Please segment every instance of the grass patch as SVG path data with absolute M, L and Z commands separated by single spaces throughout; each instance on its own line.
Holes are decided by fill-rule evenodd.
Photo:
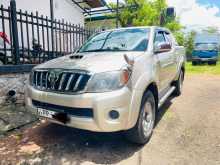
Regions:
M 203 64 L 199 65 L 193 66 L 191 62 L 187 62 L 186 65 L 186 72 L 190 74 L 207 74 L 220 75 L 220 62 L 218 62 L 216 66 L 214 65 Z

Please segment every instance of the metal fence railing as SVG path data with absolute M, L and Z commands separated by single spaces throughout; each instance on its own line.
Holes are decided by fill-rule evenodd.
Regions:
M 96 31 L 87 29 L 79 25 L 75 25 L 64 21 L 64 20 L 52 20 L 46 16 L 41 15 L 40 16 L 38 12 L 34 13 L 23 12 L 22 10 L 16 10 L 16 4 L 11 2 L 10 6 L 6 8 L 2 5 L 0 8 L 0 31 L 2 35 L 0 43 L 0 65 L 13 65 L 34 64 L 38 64 L 54 58 L 62 56 L 73 52 L 81 46 L 88 38 L 91 35 Z

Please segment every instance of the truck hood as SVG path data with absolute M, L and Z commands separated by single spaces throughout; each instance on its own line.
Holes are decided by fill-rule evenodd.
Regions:
M 142 55 L 144 53 L 142 52 L 95 52 L 89 53 L 81 53 L 73 54 L 58 58 L 55 59 L 39 65 L 34 68 L 36 69 L 40 69 L 45 68 L 50 69 L 54 68 L 59 69 L 57 68 L 66 69 L 72 69 L 83 70 L 96 73 L 109 71 L 120 70 L 123 66 L 127 65 L 123 55 L 127 54 L 128 56 L 132 56 L 135 58 L 134 59 Z

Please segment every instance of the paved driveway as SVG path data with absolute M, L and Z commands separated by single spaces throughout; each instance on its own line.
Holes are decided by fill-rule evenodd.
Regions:
M 45 123 L 36 123 L 31 127 L 11 133 L 11 135 L 0 140 L 0 164 L 5 164 L 22 162 L 32 164 L 51 164 L 55 165 L 64 164 L 84 165 L 91 164 L 111 164 L 134 165 L 145 165 L 149 164 L 154 165 L 170 165 L 174 164 L 181 165 L 190 164 L 201 165 L 220 164 L 220 77 L 204 75 L 200 76 L 196 75 L 186 77 L 183 96 L 171 99 L 161 108 L 160 113 L 155 131 L 150 142 L 144 146 L 137 146 L 126 141 L 120 133 L 107 134 L 103 133 L 94 133 L 78 130 L 44 122 Z

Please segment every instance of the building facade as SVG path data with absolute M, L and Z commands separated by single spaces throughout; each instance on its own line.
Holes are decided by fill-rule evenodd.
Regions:
M 84 18 L 83 11 L 75 4 L 70 0 L 54 0 L 54 18 L 59 20 L 63 19 L 68 22 L 75 24 L 79 24 L 83 26 L 84 24 Z M 35 13 L 37 10 L 39 13 L 39 15 L 42 15 L 50 17 L 50 0 L 16 0 L 17 7 L 18 11 L 20 9 L 23 11 L 28 11 L 28 13 L 33 12 Z M 0 4 L 3 4 L 4 7 L 6 7 L 10 5 L 10 0 L 0 0 Z

